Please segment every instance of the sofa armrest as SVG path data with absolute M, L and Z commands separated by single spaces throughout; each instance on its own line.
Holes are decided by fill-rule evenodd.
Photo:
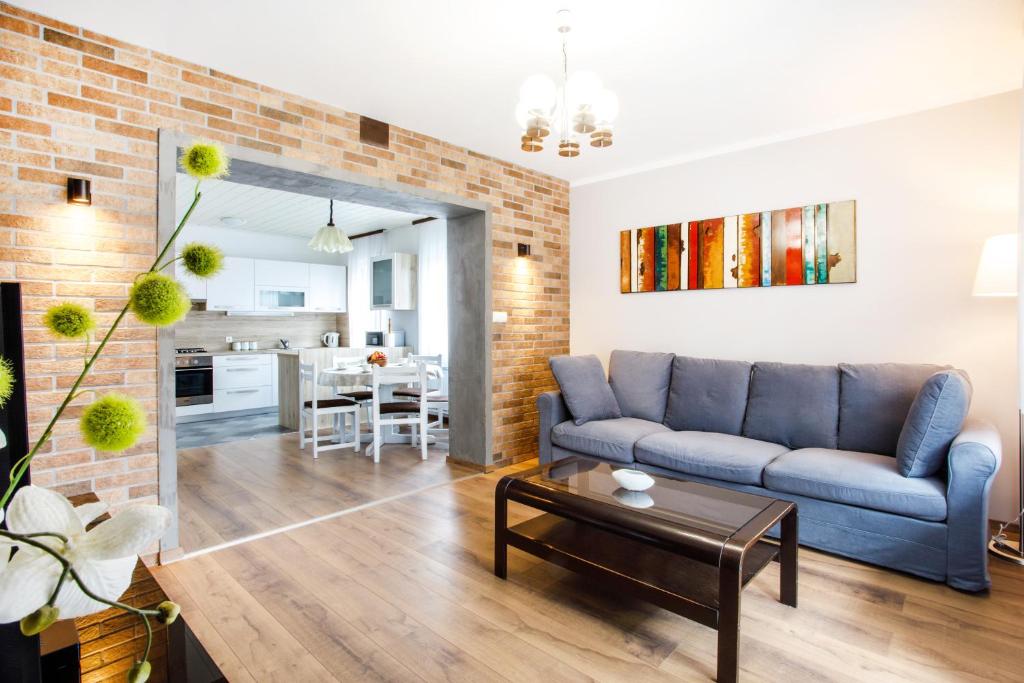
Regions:
M 947 584 L 963 590 L 978 591 L 991 587 L 987 564 L 987 547 L 990 534 L 988 512 L 990 491 L 995 475 L 1001 464 L 1001 440 L 998 432 L 992 424 L 976 418 L 968 418 L 959 434 L 951 445 L 948 456 L 947 508 Z
M 538 457 L 541 464 L 553 462 L 553 446 L 551 440 L 551 431 L 554 426 L 567 420 L 571 417 L 560 391 L 549 391 L 539 395 L 536 402 L 539 414 L 539 440 Z

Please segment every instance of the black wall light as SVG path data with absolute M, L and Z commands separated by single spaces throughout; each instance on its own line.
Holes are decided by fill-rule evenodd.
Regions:
M 522 257 L 531 256 L 531 248 L 529 244 L 523 243 L 517 243 L 517 256 Z
M 91 182 L 89 179 L 68 177 L 67 182 L 67 201 L 69 204 L 84 205 L 91 205 L 92 201 L 91 188 Z

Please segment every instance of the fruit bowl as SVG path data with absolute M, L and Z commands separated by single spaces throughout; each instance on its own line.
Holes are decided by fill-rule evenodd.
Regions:
M 374 351 L 367 358 L 368 364 L 376 365 L 383 368 L 387 365 L 388 360 L 386 354 L 380 351 Z

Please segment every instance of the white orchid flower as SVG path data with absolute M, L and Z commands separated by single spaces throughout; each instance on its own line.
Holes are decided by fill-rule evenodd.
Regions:
M 92 593 L 106 600 L 116 600 L 128 589 L 138 556 L 163 534 L 171 521 L 168 509 L 155 505 L 139 505 L 126 509 L 87 532 L 84 528 L 107 510 L 104 503 L 91 503 L 75 508 L 62 494 L 36 486 L 25 486 L 16 493 L 7 509 L 7 530 L 20 534 L 54 533 L 66 537 L 67 543 L 54 536 L 41 536 L 33 539 L 46 545 L 70 562 L 71 567 Z M 62 571 L 61 563 L 43 550 L 15 541 L 18 551 L 0 572 L 0 623 L 18 621 L 46 604 L 53 594 Z M 62 586 L 54 604 L 59 610 L 61 619 L 79 617 L 107 609 L 108 605 L 89 598 L 69 576 Z

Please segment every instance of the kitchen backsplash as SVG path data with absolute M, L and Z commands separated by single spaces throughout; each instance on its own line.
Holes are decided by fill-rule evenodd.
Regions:
M 288 338 L 293 348 L 321 347 L 320 336 L 326 332 L 340 332 L 342 346 L 348 345 L 348 314 L 318 313 L 296 313 L 292 316 L 229 316 L 222 312 L 194 310 L 189 312 L 185 320 L 175 326 L 175 347 L 203 347 L 210 351 L 226 350 L 231 345 L 224 340 L 227 335 L 241 341 L 257 341 L 261 348 L 280 348 L 280 337 Z

